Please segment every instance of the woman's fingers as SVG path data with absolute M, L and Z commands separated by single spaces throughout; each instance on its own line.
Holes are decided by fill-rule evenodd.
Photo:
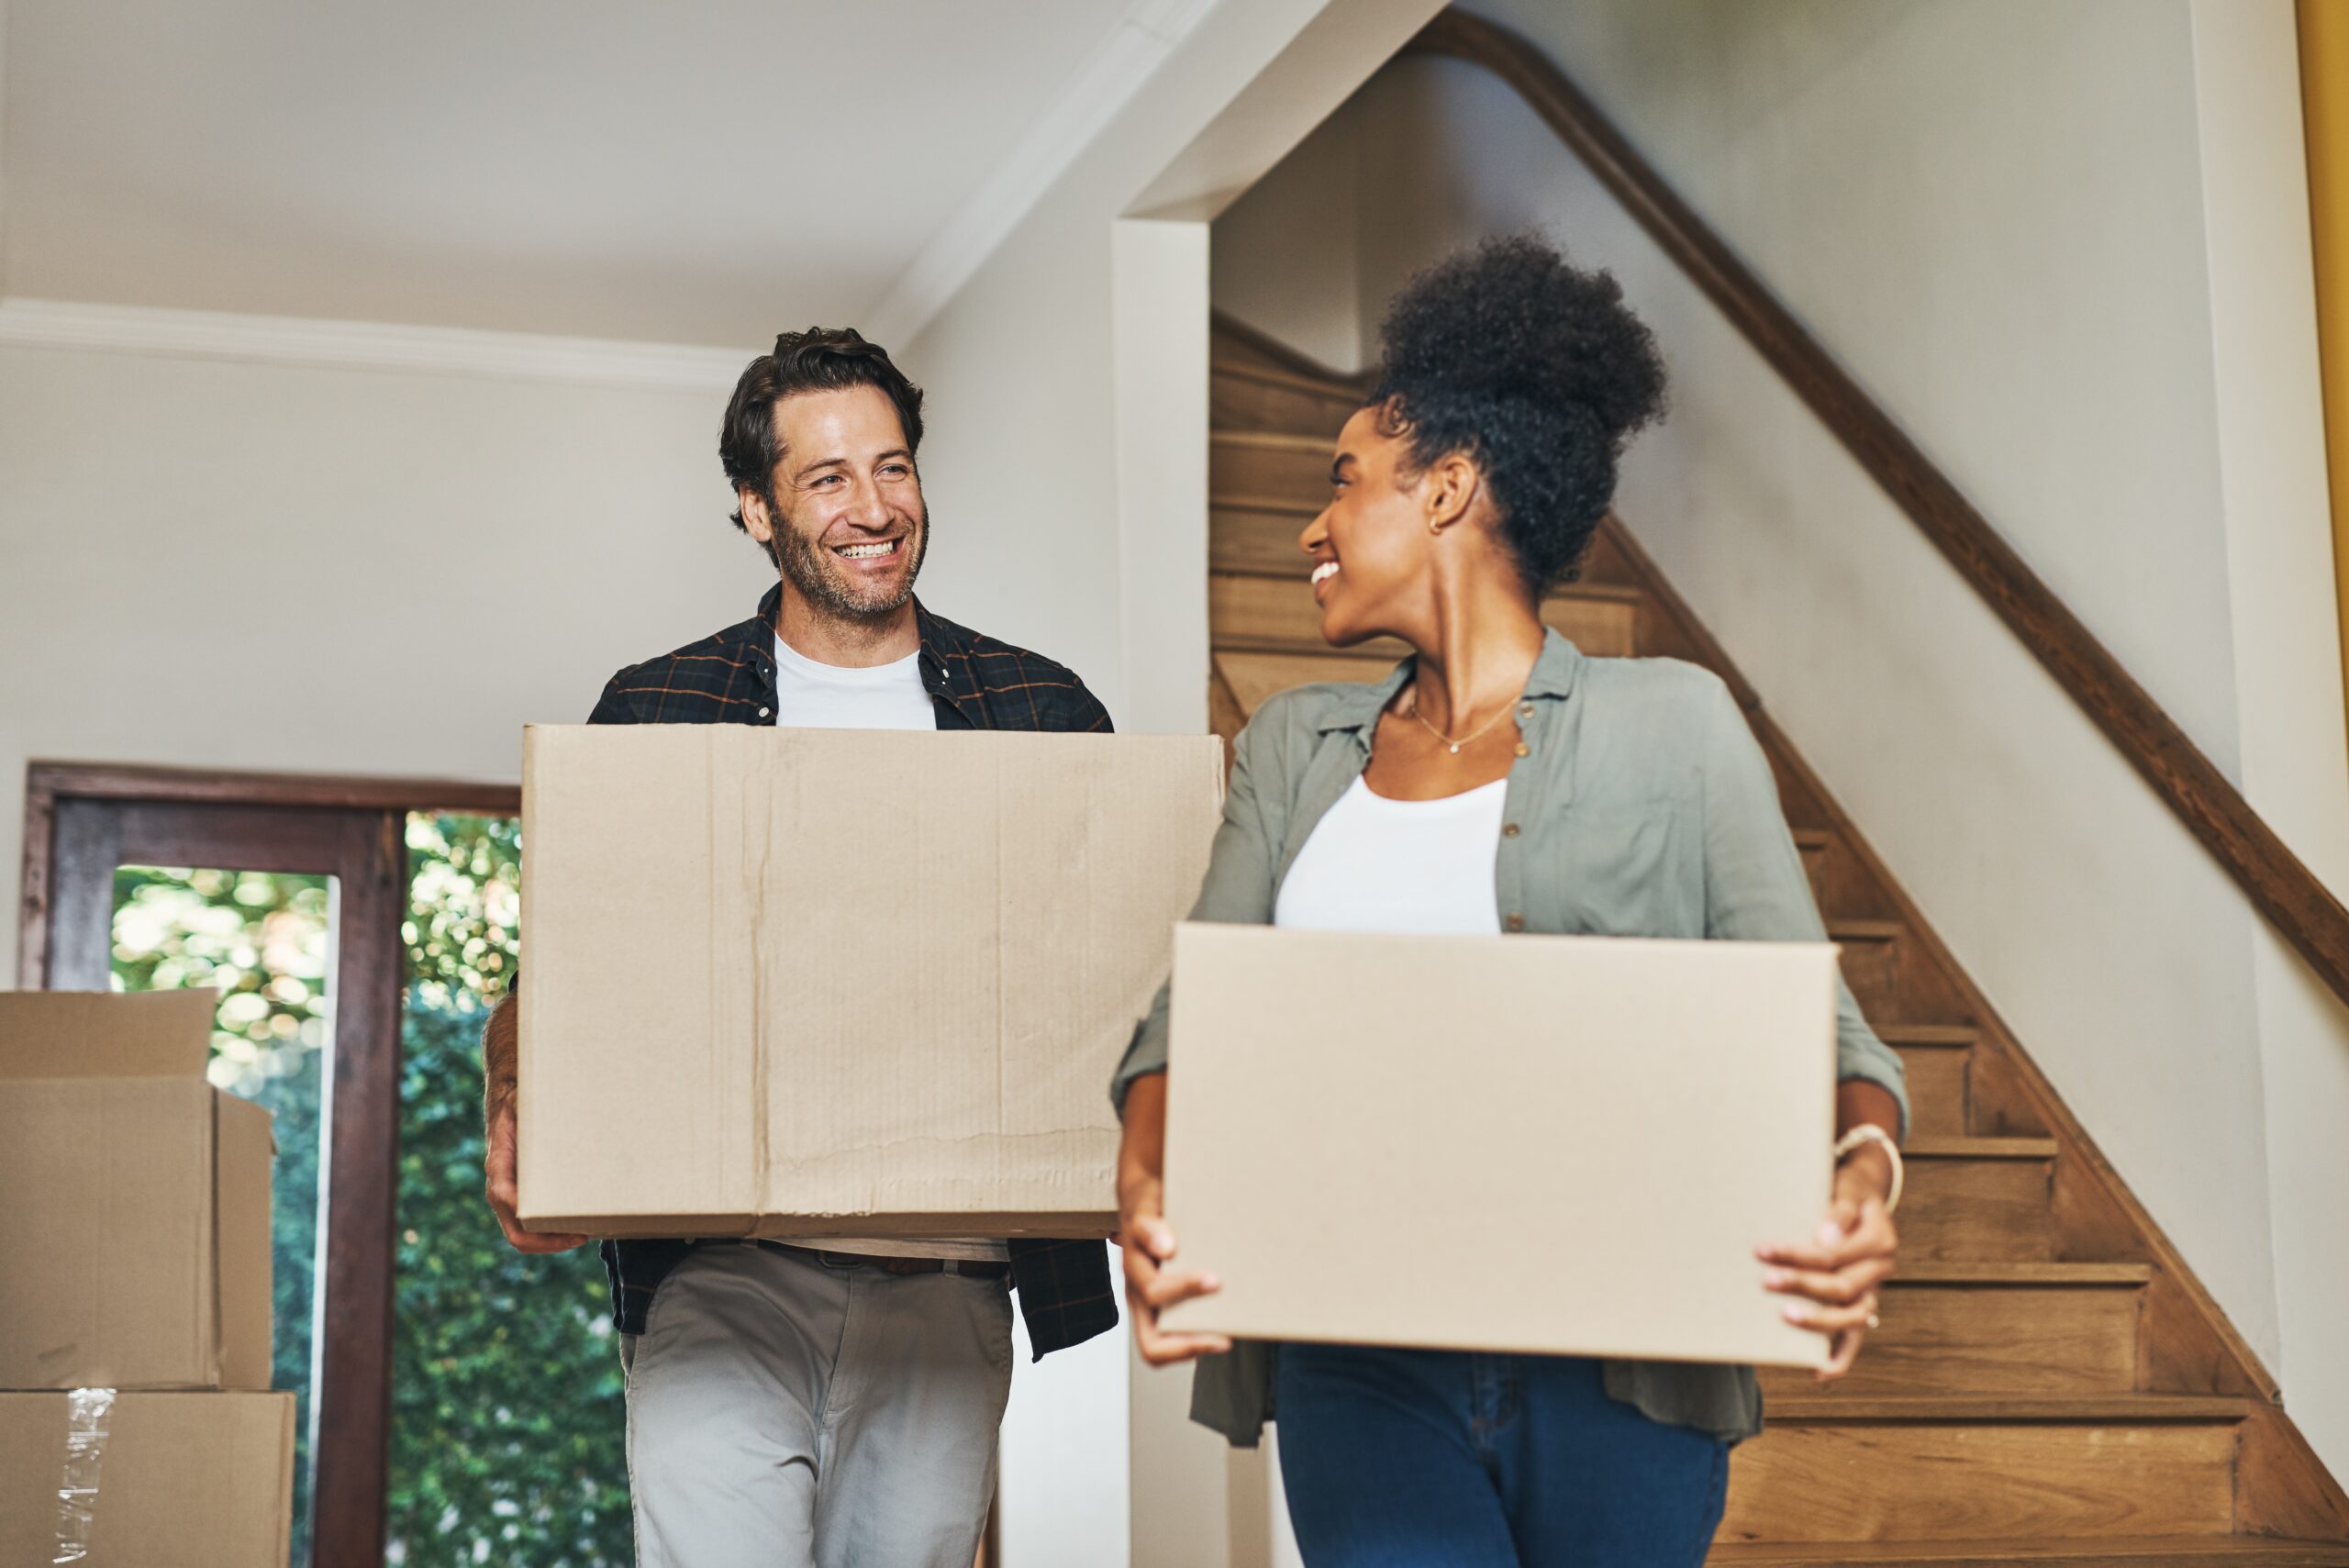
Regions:
M 1203 1355 L 1228 1353 L 1231 1340 L 1223 1335 L 1172 1332 L 1157 1328 L 1153 1310 L 1129 1294 L 1129 1304 L 1133 1313 L 1137 1347 L 1146 1362 L 1157 1367 L 1192 1360 Z
M 1764 1270 L 1764 1283 L 1766 1290 L 1832 1305 L 1847 1305 L 1872 1291 L 1895 1272 L 1892 1259 L 1881 1257 L 1866 1259 L 1840 1270 L 1823 1271 L 1771 1266 Z
M 1212 1273 L 1194 1273 L 1162 1269 L 1142 1293 L 1144 1299 L 1155 1312 L 1185 1301 L 1213 1294 L 1220 1289 L 1220 1280 Z
M 1833 1272 L 1867 1258 L 1891 1255 L 1897 1249 L 1897 1232 L 1880 1200 L 1872 1198 L 1855 1207 L 1841 1202 L 1812 1240 L 1798 1243 L 1767 1244 L 1756 1249 L 1756 1255 L 1766 1263 L 1818 1272 Z
M 1844 1375 L 1852 1367 L 1867 1330 L 1862 1327 L 1842 1331 L 1833 1338 L 1831 1347 L 1831 1358 L 1828 1363 L 1815 1373 L 1815 1379 L 1821 1384 L 1830 1383 Z
M 1865 1329 L 1878 1309 L 1878 1297 L 1872 1290 L 1846 1305 L 1829 1305 L 1814 1302 L 1791 1302 L 1782 1310 L 1786 1320 L 1797 1327 L 1823 1334 L 1835 1335 L 1855 1329 Z

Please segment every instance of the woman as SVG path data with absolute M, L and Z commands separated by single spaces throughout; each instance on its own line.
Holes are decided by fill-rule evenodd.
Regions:
M 1379 384 L 1338 438 L 1330 504 L 1301 536 L 1325 639 L 1341 648 L 1386 634 L 1415 651 L 1383 684 L 1308 685 L 1267 701 L 1238 740 L 1229 797 L 1194 919 L 1409 932 L 1519 931 L 1817 941 L 1824 937 L 1764 757 L 1721 682 L 1676 661 L 1586 659 L 1540 619 L 1544 591 L 1571 577 L 1609 502 L 1625 439 L 1661 412 L 1664 374 L 1653 340 L 1608 276 L 1579 272 L 1540 240 L 1513 238 L 1464 254 L 1413 280 L 1388 312 Z M 1760 1400 L 1750 1368 L 1317 1345 L 1264 1346 L 1160 1329 L 1159 1310 L 1219 1285 L 1179 1268 L 1160 1201 L 1167 1013 L 1163 992 L 1121 1064 L 1115 1089 L 1125 1128 L 1119 1175 L 1127 1288 L 1141 1353 L 1156 1365 L 1198 1357 L 1193 1416 L 1247 1445 L 1276 1408 L 1288 1510 L 1310 1567 L 1699 1564 L 1723 1508 L 1729 1445 L 1759 1429 Z M 1852 1365 L 1893 1262 L 1897 1148 L 1906 1107 L 1899 1062 L 1866 1028 L 1846 987 L 1840 995 L 1838 1129 L 1831 1209 L 1813 1239 L 1758 1249 L 1757 1286 L 1786 1295 L 1787 1319 L 1831 1338 L 1831 1378 Z M 1432 1248 L 1424 1262 L 1473 1290 L 1475 1265 Z M 1594 1259 L 1592 1288 L 1639 1289 Z

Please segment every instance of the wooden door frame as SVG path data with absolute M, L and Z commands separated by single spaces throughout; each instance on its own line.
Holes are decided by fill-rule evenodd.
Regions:
M 406 817 L 412 811 L 519 815 L 518 787 L 466 782 L 295 775 L 36 762 L 28 766 L 20 906 L 19 984 L 46 989 L 71 966 L 84 981 L 104 971 L 104 954 L 79 953 L 52 929 L 61 915 L 85 926 L 93 917 L 78 900 L 110 895 L 112 870 L 125 852 L 158 863 L 225 863 L 246 869 L 332 874 L 338 878 L 334 1050 L 327 1068 L 330 1105 L 323 1120 L 327 1244 L 316 1318 L 324 1329 L 314 1350 L 312 1568 L 380 1568 L 384 1555 L 390 1424 L 401 1006 L 405 979 L 401 929 L 406 906 Z M 106 864 L 104 894 L 68 873 L 102 859 Z M 195 851 L 234 845 L 228 858 Z

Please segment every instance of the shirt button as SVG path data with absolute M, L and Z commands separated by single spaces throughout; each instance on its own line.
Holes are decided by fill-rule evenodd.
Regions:
M 1520 825 L 1513 823 L 1507 823 L 1502 829 L 1502 835 L 1506 838 L 1513 838 L 1520 835 Z
M 1520 913 L 1512 912 L 1506 917 L 1504 923 L 1506 929 L 1510 932 L 1521 932 L 1524 929 L 1524 917 Z
M 1514 754 L 1520 759 L 1530 755 L 1530 745 L 1520 740 L 1514 749 Z
M 1523 719 L 1529 719 L 1533 717 L 1534 709 L 1531 704 L 1525 704 L 1519 709 L 1519 718 Z
M 758 711 L 758 717 L 763 718 L 769 717 L 771 710 L 765 706 L 762 706 Z

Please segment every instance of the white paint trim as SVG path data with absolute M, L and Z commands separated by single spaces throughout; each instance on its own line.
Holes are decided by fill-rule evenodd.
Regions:
M 70 349 L 373 371 L 396 371 L 599 385 L 710 390 L 729 390 L 759 347 L 739 349 L 419 326 L 166 309 L 129 306 L 9 298 L 0 300 L 0 346 Z
M 1207 223 L 1119 219 L 1112 228 L 1112 341 L 1121 595 L 1123 728 L 1143 733 L 1197 734 L 1207 728 L 1209 663 L 1208 598 L 1209 250 Z
M 0 0 L 0 297 L 5 297 L 6 286 L 9 208 L 6 173 L 7 76 L 9 15 L 8 0 Z
M 1133 98 L 1177 45 L 1219 0 L 1129 0 L 1116 30 L 1080 67 L 1070 83 L 900 274 L 864 318 L 867 336 L 892 348 L 911 342 L 970 279 L 1116 115 Z

